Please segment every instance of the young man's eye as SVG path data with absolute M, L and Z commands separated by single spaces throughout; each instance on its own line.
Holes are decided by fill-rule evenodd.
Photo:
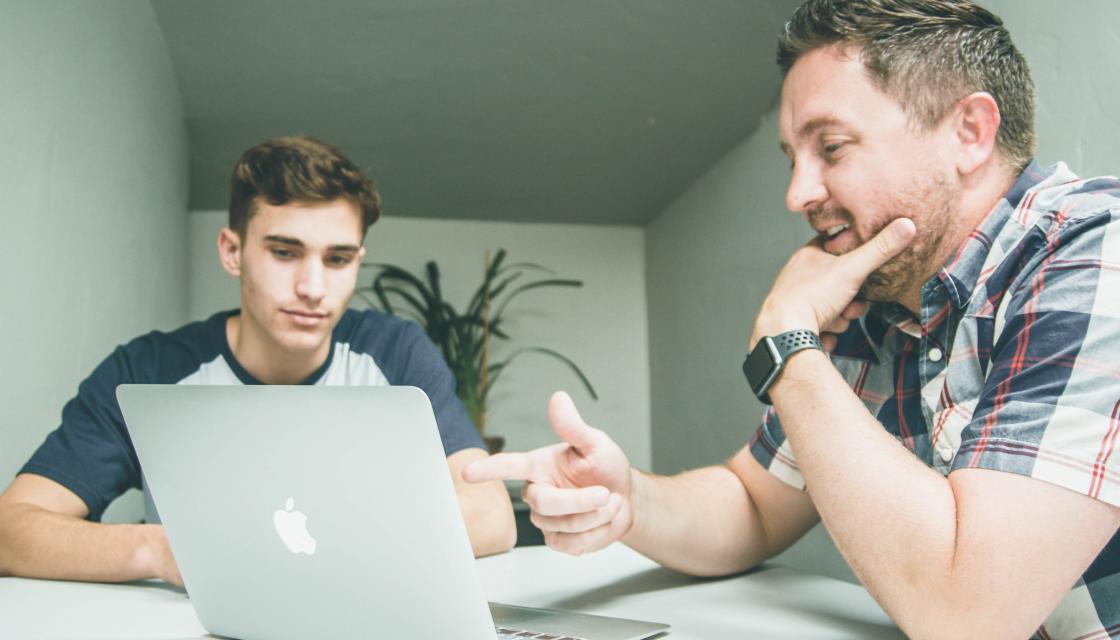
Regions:
M 335 255 L 337 256 L 331 256 L 327 258 L 327 263 L 333 266 L 343 266 L 347 265 L 351 262 L 353 258 L 349 256 Z
M 270 250 L 273 256 L 278 258 L 285 259 L 290 258 L 294 256 L 294 252 L 289 249 L 284 248 L 280 247 L 275 247 Z

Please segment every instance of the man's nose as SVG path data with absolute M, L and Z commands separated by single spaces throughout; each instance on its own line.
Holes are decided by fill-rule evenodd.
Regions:
M 819 167 L 814 162 L 804 162 L 794 166 L 786 195 L 786 205 L 789 210 L 796 213 L 803 213 L 811 209 L 822 206 L 828 199 L 828 192 L 823 183 Z
M 296 293 L 302 299 L 317 302 L 325 296 L 325 275 L 323 265 L 317 260 L 306 260 L 298 275 L 296 285 Z

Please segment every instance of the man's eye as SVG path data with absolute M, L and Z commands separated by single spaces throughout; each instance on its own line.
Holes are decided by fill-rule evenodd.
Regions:
M 328 264 L 335 266 L 344 266 L 348 264 L 352 261 L 352 258 L 347 256 L 332 256 L 327 259 Z
M 283 248 L 272 248 L 271 252 L 275 257 L 283 259 L 290 258 L 294 256 L 294 254 L 291 250 Z

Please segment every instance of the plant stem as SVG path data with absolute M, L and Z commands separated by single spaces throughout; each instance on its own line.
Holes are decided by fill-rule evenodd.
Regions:
M 487 284 L 484 293 L 482 315 L 482 343 L 478 393 L 478 411 L 477 426 L 481 435 L 485 433 L 486 410 L 485 391 L 488 385 L 488 354 L 489 320 L 490 288 Z M 484 276 L 489 272 L 491 260 L 491 251 L 487 249 L 484 255 Z

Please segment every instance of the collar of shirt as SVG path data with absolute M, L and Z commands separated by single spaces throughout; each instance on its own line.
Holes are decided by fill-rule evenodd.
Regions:
M 1012 217 L 1020 230 L 1027 228 L 1037 216 L 1032 211 L 1029 193 L 1041 186 L 1076 178 L 1063 163 L 1044 168 L 1033 159 L 1020 174 L 1009 190 L 982 221 L 965 239 L 939 272 L 923 285 L 921 295 L 921 318 L 916 320 L 907 309 L 896 303 L 873 303 L 861 324 L 863 331 L 847 331 L 838 341 L 834 356 L 881 362 L 878 353 L 895 330 L 916 339 L 948 335 L 948 322 L 954 311 L 964 309 L 978 285 L 1002 258 L 998 255 L 993 262 L 992 248 L 1004 243 L 997 242 Z

